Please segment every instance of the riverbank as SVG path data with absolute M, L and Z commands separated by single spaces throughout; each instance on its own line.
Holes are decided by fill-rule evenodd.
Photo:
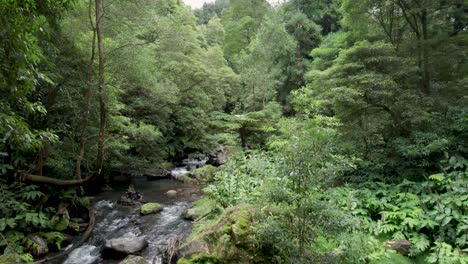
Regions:
M 122 262 L 122 256 L 104 255 L 102 253 L 107 241 L 118 238 L 129 238 L 142 237 L 148 242 L 148 246 L 136 254 L 141 256 L 149 263 L 164 263 L 164 254 L 171 241 L 179 241 L 185 239 L 190 233 L 192 226 L 191 222 L 183 219 L 182 215 L 186 210 L 191 202 L 199 198 L 201 193 L 198 185 L 189 184 L 174 180 L 168 179 L 156 181 L 148 181 L 142 178 L 136 178 L 132 182 L 138 192 L 142 194 L 146 202 L 155 202 L 161 204 L 163 209 L 160 213 L 144 216 L 140 215 L 140 206 L 129 206 L 119 205 L 117 201 L 121 195 L 125 193 L 127 184 L 120 183 L 112 186 L 113 190 L 101 193 L 94 198 L 94 207 L 96 211 L 96 226 L 88 241 L 70 253 L 68 257 L 54 260 L 48 263 L 83 264 L 113 264 Z M 168 195 L 167 191 L 177 191 L 176 196 Z

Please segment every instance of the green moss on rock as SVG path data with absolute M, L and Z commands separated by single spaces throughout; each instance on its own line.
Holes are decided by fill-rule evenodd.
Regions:
M 209 258 L 221 261 L 220 263 L 265 263 L 265 260 L 259 251 L 256 247 L 255 234 L 255 225 L 257 216 L 259 211 L 259 207 L 248 204 L 241 204 L 227 209 L 226 209 L 217 220 L 200 228 L 195 227 L 195 231 L 184 245 L 180 249 L 178 253 L 187 262 L 178 262 L 181 263 L 203 263 L 201 262 L 190 262 L 195 260 L 201 253 L 204 258 Z
M 213 256 L 206 254 L 195 254 L 197 255 L 193 255 L 190 259 L 184 259 L 186 258 L 181 259 L 176 263 L 179 264 L 223 264 L 224 262 Z
M 158 213 L 162 211 L 163 210 L 161 205 L 158 203 L 147 203 L 143 205 L 142 206 L 140 211 L 141 215 L 146 215 Z
M 195 179 L 188 177 L 190 176 L 184 175 L 178 178 L 177 179 L 177 180 L 185 183 L 194 184 L 198 183 L 199 182 Z
M 56 214 L 58 215 L 53 216 L 51 220 L 51 222 L 52 226 L 55 231 L 63 231 L 67 229 L 69 225 L 70 221 L 67 217 L 60 215 Z
M 199 182 L 204 183 L 208 183 L 213 181 L 215 175 L 218 170 L 217 168 L 211 165 L 207 165 L 205 166 L 204 166 L 195 170 L 196 171 L 191 172 L 191 176 L 194 178 Z

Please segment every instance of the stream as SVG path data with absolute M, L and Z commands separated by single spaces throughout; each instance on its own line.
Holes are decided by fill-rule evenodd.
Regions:
M 95 199 L 94 207 L 96 211 L 96 225 L 90 238 L 83 245 L 71 252 L 67 258 L 54 263 L 77 264 L 108 264 L 118 263 L 122 260 L 114 260 L 104 259 L 100 256 L 106 240 L 116 238 L 138 236 L 136 237 L 145 236 L 149 246 L 138 254 L 144 257 L 150 264 L 158 264 L 163 263 L 162 255 L 161 251 L 165 250 L 169 241 L 177 237 L 181 238 L 185 238 L 190 234 L 192 223 L 181 218 L 181 214 L 188 208 L 190 202 L 196 199 L 199 195 L 199 188 L 195 186 L 168 179 L 153 181 L 138 178 L 133 180 L 135 188 L 143 197 L 146 202 L 156 202 L 163 205 L 163 211 L 157 214 L 144 216 L 140 216 L 139 206 L 133 207 L 120 205 L 116 202 L 122 194 L 124 194 L 128 185 L 123 185 L 119 187 L 113 186 L 114 190 L 100 194 Z M 170 190 L 176 190 L 178 194 L 172 198 L 165 194 Z

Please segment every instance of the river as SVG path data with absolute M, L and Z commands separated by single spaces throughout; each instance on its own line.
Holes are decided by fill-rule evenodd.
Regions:
M 188 208 L 190 202 L 196 199 L 199 195 L 199 187 L 186 184 L 173 180 L 169 179 L 154 181 L 147 181 L 143 179 L 135 179 L 133 183 L 137 191 L 143 195 L 145 201 L 150 202 L 156 202 L 162 204 L 164 208 L 163 211 L 157 214 L 145 216 L 140 216 L 138 207 L 121 206 L 116 202 L 121 195 L 125 193 L 127 185 L 115 186 L 113 191 L 106 192 L 99 195 L 95 199 L 94 207 L 97 213 L 96 222 L 96 226 L 90 239 L 78 248 L 71 252 L 68 257 L 54 263 L 75 264 L 108 264 L 119 263 L 121 260 L 102 259 L 101 254 L 106 240 L 116 238 L 132 236 L 145 236 L 150 245 L 139 254 L 150 263 L 155 264 L 163 263 L 162 255 L 161 251 L 165 250 L 169 241 L 178 237 L 183 238 L 189 235 L 192 226 L 191 222 L 184 220 L 181 216 L 184 211 Z M 171 198 L 165 194 L 170 190 L 177 190 L 178 196 Z

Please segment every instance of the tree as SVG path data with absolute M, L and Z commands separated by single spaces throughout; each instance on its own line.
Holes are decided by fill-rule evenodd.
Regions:
M 221 17 L 224 10 L 226 10 L 229 6 L 229 0 L 216 0 L 213 2 L 208 2 L 203 4 L 202 8 L 194 10 L 194 14 L 197 18 L 197 19 L 198 24 L 205 25 L 203 24 L 208 24 L 211 19 L 215 17 Z
M 231 132 L 237 134 L 237 139 L 244 150 L 249 148 L 252 149 L 265 144 L 266 135 L 267 135 L 273 130 L 275 125 L 281 117 L 281 108 L 279 104 L 270 101 L 261 111 L 254 111 L 243 114 L 236 114 L 214 113 L 212 122 L 212 126 L 221 133 Z
M 243 106 L 239 109 L 250 111 L 257 111 L 264 108 L 268 102 L 275 100 L 279 97 L 279 101 L 284 103 L 288 91 L 283 90 L 294 62 L 291 62 L 291 58 L 294 58 L 295 52 L 297 45 L 295 41 L 287 32 L 284 24 L 279 16 L 274 13 L 269 13 L 265 18 L 255 37 L 240 57 L 239 61 L 239 65 L 241 77 L 244 84 L 244 90 L 238 100 Z
M 208 45 L 213 46 L 218 44 L 221 48 L 224 44 L 225 31 L 221 21 L 221 19 L 216 16 L 212 18 L 211 18 L 207 25 L 203 28 L 205 37 Z
M 225 39 L 224 52 L 225 56 L 230 63 L 235 62 L 236 56 L 249 45 L 255 35 L 257 30 L 260 26 L 264 16 L 270 7 L 266 0 L 232 0 L 229 7 L 222 16 L 222 20 L 225 30 Z
M 365 0 L 361 1 L 343 1 L 343 7 L 345 18 L 345 22 L 351 26 L 353 31 L 365 30 L 363 32 L 375 31 L 375 27 L 379 28 L 390 42 L 397 46 L 404 46 L 409 55 L 413 56 L 417 59 L 420 78 L 419 89 L 422 94 L 427 95 L 431 94 L 431 84 L 434 80 L 434 70 L 436 66 L 433 61 L 434 53 L 440 46 L 440 40 L 451 41 L 453 36 L 457 36 L 463 23 L 460 22 L 463 5 L 460 1 L 456 0 L 446 1 L 432 1 L 420 0 L 416 1 L 396 0 L 386 0 L 372 1 Z M 362 19 L 363 14 L 366 20 Z
M 99 61 L 98 89 L 98 93 L 100 114 L 99 130 L 98 147 L 94 172 L 91 175 L 84 179 L 68 180 L 64 180 L 32 174 L 25 172 L 20 172 L 16 174 L 21 178 L 38 183 L 44 183 L 53 185 L 66 186 L 81 185 L 89 182 L 101 176 L 102 169 L 104 161 L 104 146 L 106 139 L 107 109 L 106 102 L 105 79 L 104 80 L 105 68 L 104 50 L 103 41 L 103 35 L 101 27 L 102 23 L 102 4 L 100 0 L 95 0 L 95 27 L 97 42 Z M 81 154 L 81 148 L 80 150 L 80 156 Z

